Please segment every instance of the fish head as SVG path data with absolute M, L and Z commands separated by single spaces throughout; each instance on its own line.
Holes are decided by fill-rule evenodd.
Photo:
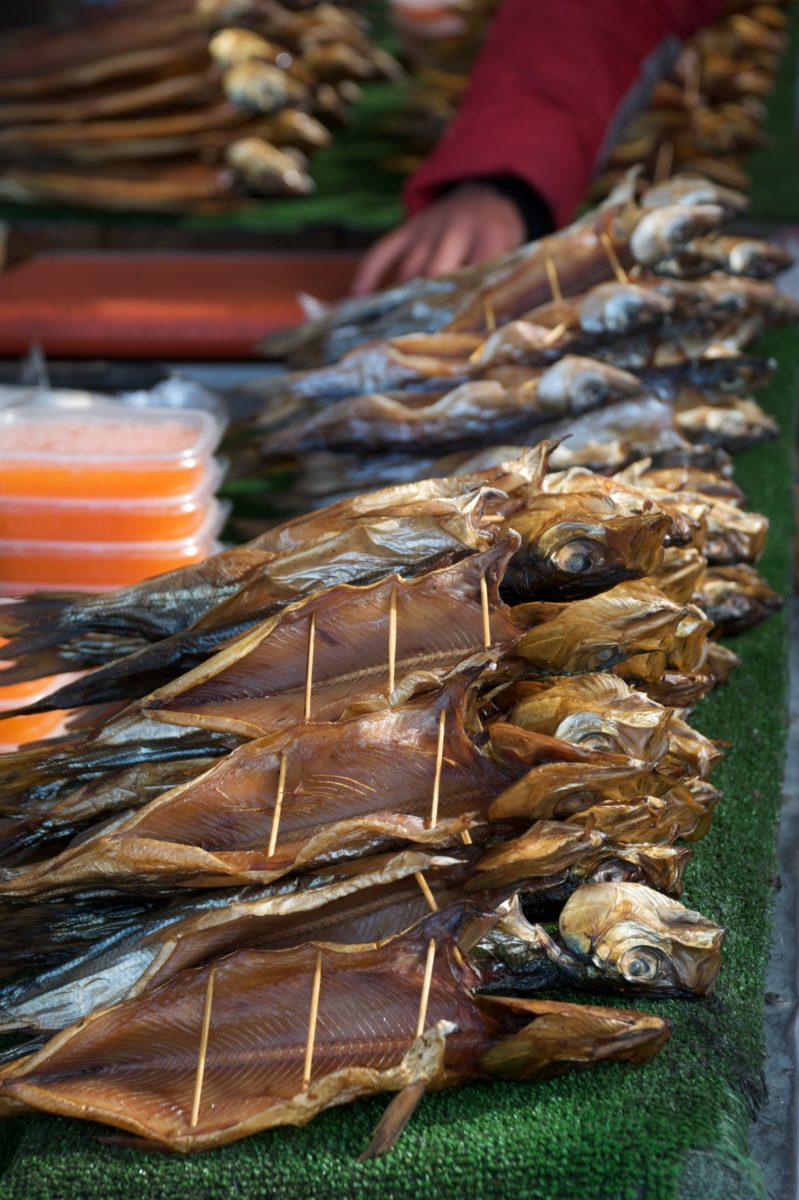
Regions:
M 750 277 L 757 279 L 765 279 L 791 266 L 793 259 L 790 253 L 779 245 L 756 239 L 743 239 L 731 245 L 726 256 L 728 269 L 732 274 Z
M 608 282 L 596 286 L 587 293 L 580 306 L 580 325 L 584 332 L 597 335 L 610 334 L 621 336 L 634 332 L 660 322 L 673 310 L 674 304 L 669 297 L 654 290 L 632 283 Z
M 296 195 L 308 194 L 314 187 L 313 182 L 304 167 L 304 161 L 298 151 L 281 151 L 259 137 L 246 137 L 231 143 L 226 149 L 226 162 L 250 185 L 259 192 L 286 192 Z
M 612 674 L 599 673 L 567 678 L 523 697 L 517 702 L 510 717 L 512 723 L 588 749 L 611 753 L 650 763 L 658 762 L 668 750 L 671 713 Z
M 681 174 L 647 188 L 640 202 L 642 208 L 650 209 L 678 205 L 690 206 L 703 205 L 715 205 L 721 207 L 730 216 L 744 212 L 749 204 L 749 198 L 742 193 L 698 175 Z
M 724 219 L 724 209 L 715 203 L 690 206 L 677 204 L 654 209 L 646 213 L 638 223 L 630 238 L 630 248 L 636 262 L 644 266 L 653 266 L 672 256 L 694 238 L 718 227 Z
M 237 28 L 225 28 L 216 33 L 209 42 L 209 51 L 214 62 L 223 69 L 231 68 L 238 63 L 253 59 L 274 63 L 280 51 L 274 45 L 252 30 Z
M 227 70 L 223 78 L 223 84 L 226 95 L 236 104 L 268 114 L 284 106 L 293 98 L 297 89 L 296 83 L 285 71 L 259 58 L 245 58 Z
M 620 368 L 587 357 L 567 355 L 541 374 L 538 384 L 537 397 L 542 412 L 555 414 L 582 413 L 603 404 L 639 395 L 642 389 L 640 381 L 636 376 Z
M 559 921 L 560 934 L 568 948 L 578 956 L 589 961 L 602 977 L 636 989 L 674 994 L 705 995 L 713 988 L 720 968 L 720 951 L 726 930 L 674 900 L 640 884 L 619 882 L 590 884 L 578 889 L 566 903 Z
M 649 574 L 660 564 L 664 539 L 671 520 L 662 512 L 633 515 L 611 516 L 602 521 L 581 516 L 578 511 L 575 515 L 556 522 L 540 532 L 539 513 L 532 514 L 528 522 L 523 513 L 510 521 L 522 538 L 522 544 L 515 558 L 510 581 L 522 595 L 536 595 L 543 588 L 553 588 L 563 595 L 578 595 L 592 593 L 624 580 Z

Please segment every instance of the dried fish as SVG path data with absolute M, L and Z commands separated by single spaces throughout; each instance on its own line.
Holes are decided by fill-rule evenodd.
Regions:
M 783 606 L 783 597 L 771 588 L 756 570 L 744 562 L 729 566 L 713 566 L 706 569 L 700 581 L 694 600 L 723 633 L 737 632 L 760 622 Z
M 198 971 L 185 972 L 156 991 L 97 1014 L 56 1036 L 39 1052 L 3 1071 L 0 1097 L 13 1111 L 25 1106 L 105 1121 L 157 1145 L 184 1152 L 219 1145 L 276 1125 L 304 1123 L 328 1106 L 365 1095 L 413 1087 L 416 1100 L 426 1088 L 494 1077 L 533 1079 L 612 1056 L 642 1062 L 661 1046 L 669 1028 L 660 1017 L 542 1001 L 473 998 L 471 990 L 479 976 L 457 955 L 442 914 L 382 946 L 338 948 L 310 943 L 293 950 L 239 952 Z M 309 999 L 315 972 L 321 979 L 313 1021 L 313 1056 L 303 1071 L 309 1040 Z M 397 1125 L 384 1118 L 377 1148 L 381 1152 L 394 1143 L 414 1104 Z M 203 1024 L 202 1074 L 198 1076 L 198 1048 Z M 249 1065 L 244 1073 L 240 1053 L 246 1053 Z

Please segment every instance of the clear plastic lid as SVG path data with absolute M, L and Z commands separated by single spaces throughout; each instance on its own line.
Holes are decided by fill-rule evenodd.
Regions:
M 96 465 L 113 465 L 117 469 L 136 468 L 144 463 L 165 466 L 197 462 L 210 456 L 218 443 L 221 433 L 220 421 L 207 411 L 163 408 L 130 408 L 112 403 L 94 402 L 83 407 L 41 405 L 11 406 L 0 411 L 0 466 L 31 462 L 40 463 L 43 469 L 75 463 L 83 469 Z

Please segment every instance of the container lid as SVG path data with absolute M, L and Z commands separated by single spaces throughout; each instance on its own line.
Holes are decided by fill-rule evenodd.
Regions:
M 210 503 L 220 484 L 227 468 L 227 461 L 217 458 L 211 458 L 197 485 L 188 492 L 164 496 L 149 496 L 130 498 L 92 498 L 46 495 L 0 494 L 0 511 L 7 512 L 21 509 L 44 510 L 96 511 L 111 512 L 115 511 L 153 513 L 184 511 L 199 504 Z M 0 449 L 0 462 L 4 456 Z
M 0 556 L 23 555 L 34 555 L 38 557 L 69 558 L 99 555 L 113 555 L 117 560 L 124 559 L 150 558 L 155 556 L 172 557 L 182 557 L 197 547 L 202 547 L 217 537 L 224 525 L 231 508 L 230 502 L 214 500 L 209 506 L 208 514 L 199 529 L 189 537 L 172 541 L 150 542 L 71 542 L 42 540 L 0 539 Z M 0 572 L 0 589 L 4 589 L 5 585 Z M 47 590 L 58 590 L 55 585 L 47 585 Z
M 213 453 L 221 437 L 222 427 L 218 419 L 208 411 L 161 408 L 134 408 L 92 400 L 84 405 L 50 404 L 8 407 L 0 410 L 0 466 L 30 463 L 43 466 L 112 467 L 116 469 L 139 469 L 146 463 L 178 468 L 192 465 Z

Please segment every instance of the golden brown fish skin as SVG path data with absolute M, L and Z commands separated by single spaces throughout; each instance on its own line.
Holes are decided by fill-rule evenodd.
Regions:
M 165 793 L 132 815 L 69 848 L 50 861 L 6 872 L 0 893 L 10 896 L 68 891 L 95 886 L 163 891 L 178 887 L 213 887 L 252 883 L 265 884 L 299 870 L 382 851 L 392 841 L 448 845 L 464 830 L 486 824 L 488 804 L 524 767 L 505 768 L 479 751 L 467 731 L 470 677 L 462 676 L 435 697 L 335 725 L 312 724 L 249 744 L 194 782 Z M 440 721 L 443 712 L 447 752 L 439 776 L 439 803 L 436 825 L 430 826 Z M 269 854 L 270 838 L 283 779 L 277 843 Z
M 569 949 L 591 958 L 593 965 L 603 972 L 611 967 L 620 973 L 631 987 L 642 986 L 703 996 L 713 990 L 721 966 L 720 949 L 726 931 L 697 913 L 686 910 L 682 904 L 639 885 L 619 883 L 586 885 L 572 896 L 559 917 L 559 931 Z M 641 925 L 648 931 L 642 943 Z
M 483 932 L 477 945 L 469 951 L 471 963 L 481 968 L 487 989 L 507 990 L 509 986 L 523 992 L 573 986 L 655 995 L 702 996 L 713 990 L 721 966 L 720 950 L 726 931 L 698 913 L 638 882 L 610 882 L 587 883 L 572 893 L 559 915 L 557 936 L 550 935 L 542 926 L 530 924 L 517 900 L 499 910 L 499 920 Z
M 452 935 L 461 918 L 442 912 L 399 938 L 377 946 L 339 948 L 311 943 L 294 950 L 239 952 L 198 971 L 185 972 L 156 991 L 90 1017 L 53 1038 L 43 1050 L 3 1071 L 0 1092 L 5 1102 L 103 1121 L 165 1148 L 185 1152 L 223 1144 L 277 1124 L 303 1124 L 332 1103 L 421 1083 L 423 1089 L 450 1086 L 477 1078 L 539 1078 L 607 1057 L 643 1062 L 663 1045 L 669 1025 L 657 1017 L 547 1002 L 475 1000 L 470 991 L 480 977 L 456 951 Z M 322 980 L 310 1086 L 304 1085 L 303 1062 L 308 1032 L 307 997 L 320 962 Z M 199 1032 L 211 988 L 213 1005 L 199 1106 L 195 1097 Z M 431 938 L 436 947 L 423 1037 L 416 1037 L 419 1002 Z M 250 1059 L 246 1085 L 236 1069 L 239 1055 L 228 1043 L 231 1035 Z M 153 1078 L 167 1103 L 154 1097 Z M 126 1081 L 124 1089 L 113 1077 L 118 1070 Z M 170 1046 L 168 1067 L 163 1057 L 165 1044 Z M 362 993 L 369 1003 L 352 1003 Z M 511 1037 L 506 1053 L 497 1048 Z
M 577 598 L 604 590 L 622 581 L 649 575 L 660 565 L 665 537 L 672 531 L 672 521 L 665 512 L 626 513 L 600 496 L 586 492 L 577 497 L 540 495 L 506 521 L 505 528 L 514 530 L 522 537 L 522 545 L 510 561 L 503 583 L 506 592 L 524 600 L 542 597 Z
M 675 419 L 680 430 L 691 442 L 723 447 L 731 453 L 737 453 L 779 436 L 779 426 L 755 401 L 744 397 L 725 397 L 722 401 L 709 404 L 704 402 L 694 403 L 691 399 L 675 406 Z
M 535 683 L 520 683 L 514 691 L 517 699 L 509 718 L 513 724 L 598 751 L 623 754 L 651 765 L 657 764 L 669 751 L 671 713 L 612 675 L 600 672 Z
M 0 987 L 2 1030 L 56 1031 L 93 1012 L 157 987 L 182 970 L 200 965 L 238 949 L 277 949 L 319 940 L 352 944 L 380 940 L 403 931 L 430 913 L 418 881 L 423 873 L 443 906 L 460 898 L 462 882 L 469 876 L 478 849 L 462 849 L 463 861 L 410 849 L 321 870 L 278 886 L 242 890 L 220 897 L 191 895 L 164 908 L 135 917 L 84 950 L 58 966 Z
M 613 669 L 620 663 L 620 673 L 626 673 L 624 662 L 629 659 L 638 671 L 642 655 L 687 654 L 693 659 L 701 650 L 703 630 L 696 628 L 683 631 L 686 620 L 692 617 L 691 606 L 677 604 L 646 582 L 634 581 L 621 584 L 599 595 L 565 604 L 542 602 L 517 606 L 514 612 L 519 624 L 528 627 L 514 651 L 537 674 L 572 674 Z
M 313 618 L 315 633 L 312 715 L 317 720 L 334 720 L 360 709 L 387 706 L 389 624 L 393 595 L 397 605 L 396 685 L 389 702 L 395 705 L 418 691 L 438 687 L 446 674 L 473 655 L 485 654 L 480 580 L 484 577 L 488 588 L 491 642 L 497 649 L 510 646 L 519 637 L 519 628 L 498 595 L 498 584 L 519 541 L 509 535 L 494 547 L 448 567 L 408 581 L 396 575 L 370 587 L 339 586 L 290 606 L 244 635 L 207 662 L 142 702 L 142 711 L 167 723 L 236 731 L 246 737 L 259 737 L 306 720 L 305 703 L 308 645 Z
M 752 567 L 744 562 L 729 566 L 708 566 L 698 584 L 694 599 L 722 633 L 728 634 L 748 628 L 767 618 L 782 607 L 784 601 L 782 596 L 771 588 L 763 577 Z
M 488 547 L 500 534 L 499 526 L 482 521 L 500 497 L 494 489 L 465 486 L 462 495 L 417 502 L 416 506 L 399 506 L 400 518 L 389 510 L 382 518 L 367 513 L 362 520 L 353 517 L 340 528 L 276 552 L 272 561 L 246 579 L 235 592 L 202 615 L 189 628 L 98 669 L 89 677 L 72 682 L 24 710 L 29 712 L 123 699 L 135 700 L 202 662 L 232 637 L 280 611 L 292 601 L 336 583 L 370 583 L 401 568 L 408 576 L 451 564 L 471 552 Z

